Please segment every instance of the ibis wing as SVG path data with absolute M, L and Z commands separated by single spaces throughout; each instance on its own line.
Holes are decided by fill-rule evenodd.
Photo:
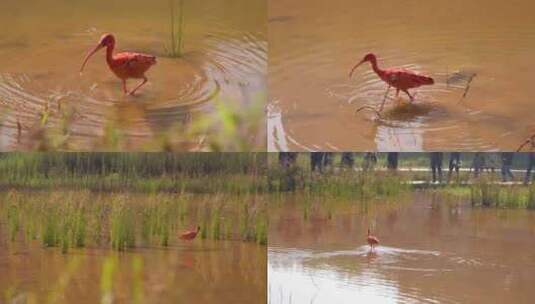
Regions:
M 142 74 L 146 71 L 153 65 L 156 63 L 156 57 L 151 55 L 136 53 L 124 52 L 126 53 L 120 53 L 114 56 L 115 67 L 121 70 L 126 71 L 132 75 Z
M 411 71 L 403 69 L 393 69 L 395 70 L 390 70 L 388 76 L 389 82 L 393 86 L 398 88 L 405 89 L 415 88 L 424 85 L 433 84 L 433 79 L 429 77 L 421 75 Z

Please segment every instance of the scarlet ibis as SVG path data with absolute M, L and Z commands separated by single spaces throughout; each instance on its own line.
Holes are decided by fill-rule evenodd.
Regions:
M 200 225 L 199 227 L 198 225 L 196 230 L 193 230 L 187 231 L 181 234 L 179 238 L 182 240 L 191 240 L 195 239 L 197 235 L 200 231 Z
M 370 229 L 368 229 L 367 240 L 368 243 L 371 249 L 372 250 L 373 250 L 375 246 L 379 244 L 379 242 L 378 238 L 370 234 Z
M 350 79 L 356 68 L 365 62 L 370 62 L 374 71 L 382 80 L 388 84 L 388 87 L 380 109 L 382 112 L 385 101 L 389 91 L 390 87 L 396 88 L 396 97 L 398 96 L 400 90 L 407 94 L 412 102 L 415 98 L 409 93 L 408 89 L 416 88 L 425 85 L 430 85 L 434 84 L 433 78 L 417 74 L 417 73 L 403 69 L 398 68 L 382 69 L 378 67 L 376 56 L 372 53 L 368 53 L 358 64 L 354 66 L 349 75 Z
M 95 48 L 91 51 L 87 55 L 80 70 L 81 74 L 86 64 L 90 58 L 92 56 L 101 49 L 106 47 L 106 58 L 108 66 L 115 75 L 123 81 L 123 90 L 125 94 L 133 95 L 139 88 L 145 84 L 148 80 L 145 74 L 150 67 L 156 63 L 156 56 L 131 52 L 125 52 L 114 54 L 113 53 L 115 46 L 115 37 L 111 34 L 104 34 Z M 127 93 L 126 82 L 128 78 L 143 79 L 141 83 L 129 93 Z

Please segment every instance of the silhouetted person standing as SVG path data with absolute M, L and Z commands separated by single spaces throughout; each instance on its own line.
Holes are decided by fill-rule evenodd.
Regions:
M 443 153 L 441 152 L 432 152 L 430 155 L 431 168 L 432 170 L 433 183 L 436 183 L 437 179 L 437 172 L 438 174 L 438 179 L 441 184 L 442 180 L 442 169 Z
M 513 181 L 514 180 L 514 176 L 511 170 L 513 162 L 514 153 L 510 152 L 503 152 L 501 155 L 502 166 L 501 167 L 502 180 L 503 182 L 507 182 L 509 177 Z
M 333 152 L 324 152 L 323 162 L 323 166 L 326 167 L 331 167 L 332 169 L 333 163 Z
M 387 155 L 387 167 L 389 170 L 396 171 L 398 167 L 398 163 L 399 153 L 397 152 L 389 152 Z
M 363 170 L 366 171 L 373 170 L 377 162 L 377 158 L 376 153 L 372 152 L 366 152 L 364 158 L 363 166 Z
M 530 152 L 528 158 L 528 164 L 524 182 L 525 184 L 529 184 L 531 182 L 531 178 L 532 170 L 535 166 L 535 152 Z
M 317 168 L 322 174 L 323 170 L 323 160 L 325 153 L 323 152 L 312 152 L 311 154 L 310 152 L 311 170 L 314 172 Z
M 478 153 L 475 153 L 472 164 L 472 166 L 474 170 L 474 174 L 476 178 L 479 177 L 480 173 L 482 173 L 485 166 L 485 154 L 480 152 L 476 152 Z
M 354 164 L 354 157 L 353 153 L 349 152 L 343 152 L 341 158 L 341 166 L 344 167 L 353 168 Z
M 294 152 L 279 152 L 279 165 L 281 166 L 282 170 L 280 177 L 280 191 L 292 191 L 296 189 L 296 170 L 296 166 L 297 161 L 298 153 Z
M 292 166 L 296 164 L 298 153 L 296 152 L 280 152 L 279 155 L 279 163 L 281 167 L 283 167 L 287 168 Z
M 455 170 L 456 174 L 456 178 L 458 182 L 459 178 L 459 172 L 461 165 L 461 153 L 459 152 L 453 152 L 451 153 L 450 154 L 449 163 L 448 182 L 450 181 L 453 170 Z

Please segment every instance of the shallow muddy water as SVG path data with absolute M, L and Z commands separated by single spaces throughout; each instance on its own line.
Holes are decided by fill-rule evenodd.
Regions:
M 215 111 L 217 102 L 223 102 L 239 109 L 248 109 L 254 104 L 265 103 L 265 78 L 267 61 L 266 22 L 266 2 L 238 0 L 184 1 L 184 20 L 183 57 L 175 58 L 169 56 L 171 29 L 170 1 L 119 0 L 109 1 L 68 1 L 56 0 L 32 2 L 9 0 L 0 3 L 0 26 L 10 29 L 0 34 L 0 150 L 23 149 L 18 133 L 17 122 L 21 125 L 24 138 L 40 120 L 43 111 L 48 103 L 50 126 L 60 125 L 63 114 L 69 107 L 76 113 L 69 123 L 70 139 L 75 150 L 94 148 L 110 127 L 116 128 L 125 139 L 127 149 L 152 149 L 155 138 L 174 128 L 185 130 L 201 117 L 205 117 Z M 97 44 L 102 34 L 107 32 L 113 33 L 117 39 L 116 51 L 133 51 L 152 54 L 158 56 L 157 63 L 146 73 L 149 81 L 135 96 L 123 96 L 120 80 L 112 74 L 105 62 L 105 51 L 100 51 L 89 62 L 83 74 L 78 73 L 86 53 Z M 265 145 L 265 136 L 261 134 L 243 134 L 245 140 L 253 147 L 260 149 Z M 208 134 L 202 134 L 191 142 L 181 142 L 174 133 L 172 139 L 181 143 L 185 151 L 202 149 L 201 138 Z M 133 79 L 127 85 L 130 91 L 140 81 Z
M 278 0 L 269 2 L 269 77 L 270 109 L 268 125 L 269 150 L 299 150 L 362 151 L 366 150 L 399 151 L 444 150 L 458 151 L 515 150 L 535 129 L 530 109 L 534 105 L 535 89 L 531 84 L 532 72 L 535 67 L 532 52 L 535 47 L 535 20 L 531 13 L 535 8 L 532 1 L 515 1 L 514 4 L 501 1 L 366 1 L 360 0 L 308 1 Z M 369 64 L 360 66 L 350 80 L 348 76 L 350 69 L 369 52 L 376 53 L 381 68 L 401 67 L 428 75 L 435 79 L 435 85 L 422 87 L 412 91 L 416 96 L 415 105 L 396 108 L 395 91 L 391 90 L 383 113 L 388 119 L 378 120 L 373 111 L 353 112 L 364 105 L 379 108 L 387 87 L 373 72 Z M 399 98 L 406 103 L 409 99 L 402 93 Z M 470 86 L 464 99 L 465 88 L 470 81 Z
M 278 211 L 271 214 L 268 254 L 268 303 L 491 303 L 531 303 L 534 295 L 532 284 L 535 279 L 535 212 L 524 210 L 474 209 L 466 202 L 442 199 L 429 194 L 418 193 L 398 204 L 361 206 L 357 201 L 354 206 L 335 211 L 330 221 L 320 207 L 310 214 L 308 220 L 304 222 L 300 204 L 295 203 L 298 199 L 290 198 L 282 203 Z M 366 243 L 366 231 L 369 225 L 381 243 L 372 253 Z M 330 203 L 319 201 L 320 206 Z
M 101 303 L 101 288 L 104 263 L 112 257 L 117 258 L 116 271 L 113 282 L 113 295 L 114 303 L 133 303 L 136 298 L 136 284 L 140 284 L 141 303 L 175 303 L 180 302 L 203 303 L 259 303 L 257 299 L 266 299 L 265 284 L 266 252 L 264 247 L 255 244 L 229 241 L 196 241 L 164 248 L 150 247 L 130 250 L 119 254 L 108 250 L 96 249 L 74 249 L 63 255 L 59 248 L 44 248 L 39 244 L 32 246 L 6 249 L 5 243 L 0 243 L 0 289 L 2 302 L 5 295 L 9 293 L 16 299 L 37 299 L 37 303 L 43 303 L 52 296 L 57 296 L 65 303 Z M 64 292 L 62 293 L 61 280 L 66 277 L 70 267 L 74 268 Z M 142 261 L 141 275 L 136 283 L 135 258 Z

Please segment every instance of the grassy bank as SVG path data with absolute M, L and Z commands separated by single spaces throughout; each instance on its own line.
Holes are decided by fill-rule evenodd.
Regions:
M 84 189 L 98 191 L 122 191 L 159 192 L 230 193 L 243 194 L 263 191 L 265 182 L 261 175 L 265 167 L 265 153 L 188 153 L 180 154 L 158 153 L 0 153 L 0 187 L 4 189 L 17 188 L 30 188 L 34 190 L 54 188 L 75 189 Z
M 474 207 L 516 208 L 522 208 L 535 209 L 535 185 L 500 185 L 495 183 L 492 179 L 483 178 L 468 186 L 451 185 L 435 189 L 434 191 L 447 197 L 463 198 L 469 200 Z
M 385 197 L 395 196 L 405 192 L 410 188 L 405 182 L 402 176 L 393 172 L 362 171 L 344 170 L 335 173 L 331 171 L 323 173 L 313 172 L 309 169 L 296 166 L 285 168 L 277 166 L 271 166 L 268 173 L 268 190 L 275 192 L 280 192 L 295 191 L 316 197 L 357 199 L 366 200 Z

